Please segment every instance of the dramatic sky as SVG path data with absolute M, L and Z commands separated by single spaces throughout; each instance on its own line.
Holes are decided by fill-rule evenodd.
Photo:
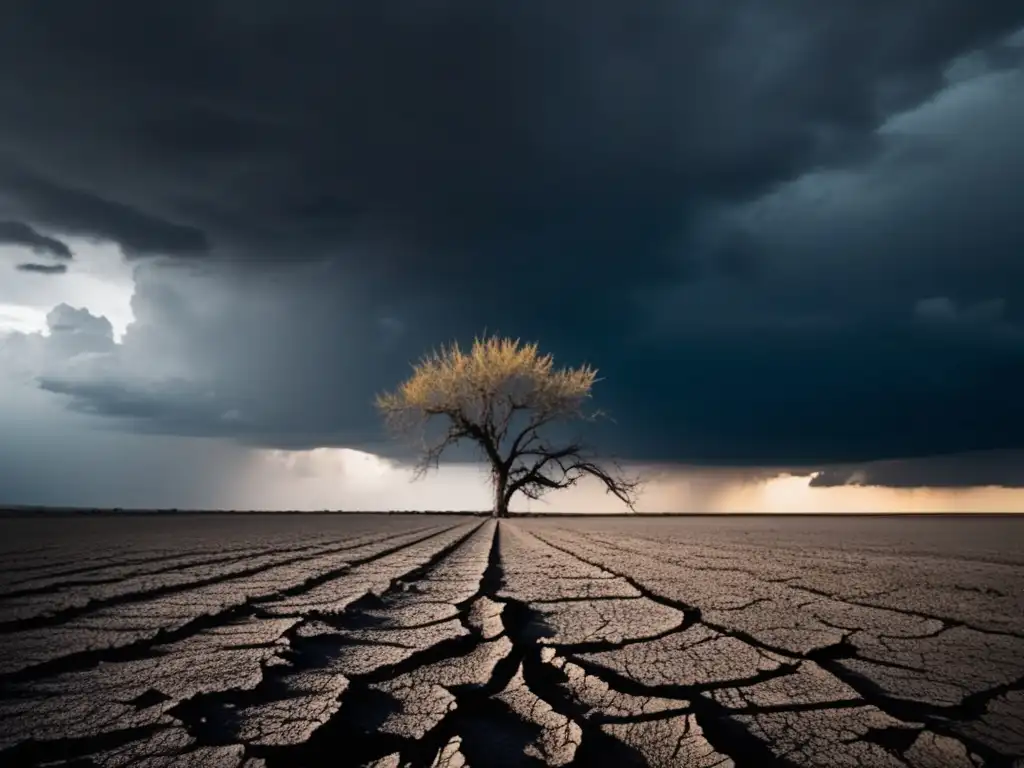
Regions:
M 475 0 L 218 0 L 50 2 L 9 0 L 0 35 L 0 503 L 163 507 L 368 508 L 484 508 L 487 478 L 474 466 L 451 463 L 429 480 L 410 485 L 403 455 L 387 442 L 371 405 L 373 394 L 398 382 L 423 351 L 486 329 L 537 340 L 561 362 L 599 366 L 596 402 L 616 417 L 595 436 L 600 447 L 645 470 L 650 479 L 642 510 L 1022 510 L 1024 497 L 1024 4 L 1016 0 L 798 0 L 482 2 Z M 606 498 L 586 486 L 533 509 L 612 509 Z

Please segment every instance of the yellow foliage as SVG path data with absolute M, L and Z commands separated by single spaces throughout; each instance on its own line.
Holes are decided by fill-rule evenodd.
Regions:
M 583 476 L 594 476 L 606 489 L 632 509 L 640 481 L 602 468 L 584 445 L 575 442 L 555 448 L 538 432 L 558 421 L 593 420 L 602 414 L 583 411 L 598 371 L 590 366 L 556 368 L 551 354 L 540 354 L 537 344 L 509 338 L 476 338 L 467 351 L 454 342 L 429 354 L 413 365 L 413 374 L 394 391 L 377 395 L 376 404 L 393 431 L 409 434 L 422 431 L 422 454 L 416 470 L 419 476 L 436 467 L 445 449 L 464 440 L 475 442 L 490 463 L 495 494 L 494 515 L 507 517 L 510 500 L 517 493 L 536 499 L 548 491 L 574 486 Z M 428 437 L 426 427 L 436 415 L 448 424 L 445 432 Z
M 523 343 L 518 339 L 490 337 L 475 339 L 470 349 L 464 350 L 455 342 L 429 354 L 413 366 L 413 374 L 393 392 L 379 395 L 376 401 L 377 408 L 391 420 L 416 413 L 423 416 L 459 413 L 474 419 L 494 410 L 512 406 L 542 412 L 567 412 L 577 408 L 589 395 L 597 374 L 596 369 L 586 365 L 576 368 L 556 368 L 551 354 L 540 354 L 537 343 Z

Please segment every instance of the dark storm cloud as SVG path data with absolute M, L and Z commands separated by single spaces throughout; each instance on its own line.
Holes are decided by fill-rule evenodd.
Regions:
M 748 198 L 816 163 L 847 158 L 871 143 L 871 130 L 888 109 L 929 96 L 951 56 L 993 40 L 1024 20 L 1018 3 L 992 2 L 967 12 L 958 0 L 878 3 L 736 2 L 694 7 L 666 0 L 634 6 L 613 2 L 514 5 L 500 10 L 466 1 L 404 4 L 305 2 L 289 5 L 188 0 L 163 7 L 108 1 L 83 7 L 17 2 L 7 14 L 2 34 L 4 138 L 23 168 L 3 168 L 3 186 L 32 215 L 125 242 L 133 251 L 201 251 L 204 234 L 228 245 L 291 247 L 288 258 L 321 251 L 356 231 L 382 227 L 422 245 L 444 244 L 449 269 L 489 262 L 477 251 L 516 235 L 566 248 L 600 241 L 604 225 L 634 240 L 628 222 L 655 240 L 697 201 Z M 643 261 L 655 257 L 655 243 L 640 241 Z M 446 265 L 438 251 L 430 250 L 435 271 Z M 529 263 L 529 252 L 511 257 Z
M 72 252 L 66 244 L 59 240 L 42 234 L 23 222 L 11 221 L 0 221 L 0 245 L 14 245 L 26 247 L 38 254 L 51 256 L 62 259 L 72 259 Z
M 137 271 L 133 309 L 135 317 L 121 344 L 113 345 L 109 323 L 96 329 L 90 338 L 103 339 L 103 356 L 93 356 L 77 366 L 50 366 L 38 382 L 48 391 L 65 396 L 74 411 L 112 416 L 140 431 L 197 436 L 231 436 L 250 444 L 304 449 L 326 444 L 365 446 L 381 437 L 370 405 L 374 393 L 408 372 L 409 357 L 435 341 L 428 330 L 416 335 L 415 352 L 402 342 L 409 332 L 397 319 L 374 312 L 373 304 L 356 293 L 334 288 L 331 266 L 311 265 L 264 274 L 246 274 L 236 269 L 218 272 L 214 280 L 207 271 L 163 270 L 144 263 Z M 92 315 L 67 309 L 49 316 L 50 336 L 42 340 L 50 350 L 61 337 L 54 329 L 73 328 L 72 338 L 78 340 Z M 72 360 L 84 350 L 76 346 L 58 357 Z
M 905 321 L 820 329 L 811 324 L 801 329 L 761 330 L 752 340 L 750 331 L 713 331 L 680 339 L 671 358 L 656 358 L 658 347 L 638 349 L 605 384 L 610 400 L 628 404 L 632 428 L 644 430 L 637 438 L 644 458 L 680 457 L 695 464 L 760 464 L 769 456 L 789 464 L 804 465 L 964 451 L 1021 448 L 1024 406 L 1018 394 L 1024 377 L 1024 348 L 1019 343 L 985 342 L 972 336 L 938 337 Z M 675 400 L 660 394 L 669 381 L 674 382 Z
M 45 379 L 79 409 L 115 415 L 171 432 L 226 434 L 276 445 L 367 442 L 376 430 L 369 399 L 407 371 L 407 361 L 442 341 L 488 329 L 539 339 L 565 362 L 594 361 L 606 376 L 596 395 L 622 422 L 607 437 L 625 457 L 777 466 L 1019 446 L 1024 422 L 1016 397 L 1024 372 L 1016 331 L 1024 295 L 1013 286 L 1024 238 L 1012 207 L 1024 168 L 1010 135 L 1022 125 L 1012 107 L 1017 81 L 1001 81 L 1002 99 L 962 130 L 940 114 L 937 135 L 983 137 L 969 146 L 1005 147 L 1003 153 L 962 157 L 945 145 L 876 132 L 891 114 L 923 104 L 948 86 L 943 74 L 956 57 L 979 50 L 981 71 L 1016 72 L 1015 47 L 1002 41 L 1024 22 L 1021 3 L 950 0 L 678 3 L 447 3 L 207 2 L 14 4 L 0 29 L 0 139 L 13 162 L 0 158 L 0 206 L 56 232 L 114 239 L 131 255 L 206 255 L 217 289 L 152 272 L 139 278 L 133 325 L 108 369 Z M 787 183 L 837 168 L 865 180 L 855 195 L 828 177 L 817 191 L 757 214 Z M 152 371 L 171 363 L 160 382 L 143 383 L 125 371 Z M 954 307 L 952 322 L 933 322 L 946 306 Z
M 106 199 L 88 191 L 55 183 L 5 162 L 0 157 L 0 195 L 6 195 L 10 204 L 19 209 L 25 215 L 67 234 L 97 236 L 116 241 L 128 256 L 151 254 L 190 255 L 206 252 L 208 246 L 205 234 L 197 228 L 170 222 L 136 209 L 132 205 Z
M 921 459 L 896 460 L 827 468 L 814 474 L 810 483 L 812 487 L 831 487 L 849 485 L 912 488 L 930 487 L 959 488 L 982 486 L 994 486 L 1019 488 L 1024 487 L 1024 451 L 1005 452 L 980 452 L 972 454 L 932 457 Z
M 18 271 L 49 275 L 55 275 L 67 273 L 67 268 L 66 264 L 49 265 L 34 263 L 22 263 L 15 266 Z
M 39 378 L 39 387 L 45 391 L 72 396 L 71 409 L 83 413 L 97 413 L 132 421 L 140 431 L 154 431 L 165 434 L 201 436 L 214 436 L 223 434 L 225 429 L 216 429 L 217 421 L 224 415 L 215 408 L 206 407 L 201 398 L 196 398 L 194 389 L 187 387 L 175 391 L 174 386 L 151 390 L 98 382 L 78 381 L 43 376 Z M 238 434 L 239 430 L 234 426 L 231 433 Z M 159 425 L 159 429 L 153 429 L 151 425 Z

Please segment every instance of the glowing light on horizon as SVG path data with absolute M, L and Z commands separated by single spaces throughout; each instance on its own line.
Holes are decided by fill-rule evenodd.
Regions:
M 319 447 L 314 449 L 295 451 L 274 449 L 265 451 L 264 455 L 290 472 L 302 476 L 319 476 L 327 474 L 338 474 L 347 478 L 373 482 L 388 475 L 401 472 L 398 465 L 376 454 L 348 448 Z
M 811 475 L 780 474 L 766 478 L 764 470 L 755 470 L 745 478 L 742 471 L 679 467 L 653 471 L 637 508 L 640 512 L 767 513 L 783 514 L 937 512 L 1003 512 L 1024 511 L 1024 490 L 988 487 L 958 489 L 865 487 L 859 486 L 811 487 Z M 486 468 L 481 465 L 445 464 L 422 480 L 414 483 L 412 466 L 367 452 L 349 448 L 319 448 L 298 451 L 262 449 L 254 452 L 256 462 L 245 489 L 247 503 L 268 508 L 343 509 L 421 509 L 482 510 L 488 508 L 490 497 Z M 595 483 L 583 482 L 573 489 L 553 493 L 530 505 L 524 497 L 513 500 L 513 511 L 621 513 L 625 508 Z

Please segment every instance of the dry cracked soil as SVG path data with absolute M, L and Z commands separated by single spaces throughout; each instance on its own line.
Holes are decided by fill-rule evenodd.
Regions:
M 234 516 L 0 519 L 0 766 L 531 766 L 841 766 L 939 768 L 1024 765 L 1024 518 L 530 518 L 496 521 L 454 516 Z

